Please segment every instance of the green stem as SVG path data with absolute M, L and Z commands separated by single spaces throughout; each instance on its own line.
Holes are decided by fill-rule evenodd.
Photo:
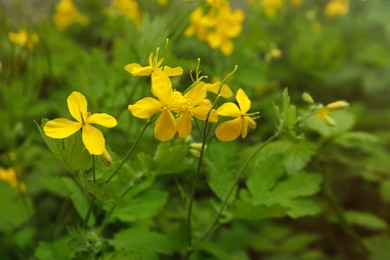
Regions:
M 92 155 L 92 159 L 93 169 L 93 181 L 95 184 L 96 180 L 96 172 L 95 161 L 95 157 L 96 156 Z
M 324 178 L 323 183 L 323 189 L 326 197 L 333 211 L 341 226 L 345 233 L 353 239 L 358 247 L 357 249 L 359 254 L 359 255 L 363 255 L 367 256 L 368 254 L 367 248 L 365 246 L 363 242 L 359 236 L 355 231 L 344 215 L 344 211 L 340 204 L 338 202 L 334 195 L 331 185 L 329 174 L 330 173 L 324 172 L 323 175 Z
M 248 166 L 250 163 L 263 148 L 280 135 L 281 131 L 281 127 L 280 127 L 277 132 L 276 132 L 259 146 L 247 159 L 242 165 L 236 176 L 234 180 L 229 187 L 228 191 L 224 199 L 223 200 L 222 204 L 209 227 L 206 230 L 204 234 L 200 239 L 201 240 L 205 240 L 213 231 L 217 225 L 222 213 L 226 206 L 229 200 L 229 199 L 233 192 L 242 174 Z
M 88 224 L 89 219 L 92 212 L 92 209 L 96 199 L 95 197 L 92 197 L 92 199 L 89 206 L 86 217 L 85 218 L 83 223 L 83 227 L 86 227 Z
M 136 139 L 131 146 L 124 158 L 120 164 L 115 170 L 112 174 L 105 182 L 105 184 L 108 184 L 111 180 L 119 171 L 127 160 L 131 154 L 146 130 L 150 124 L 151 124 L 155 121 L 153 119 L 149 119 L 147 123 L 146 123 L 144 127 L 139 134 Z

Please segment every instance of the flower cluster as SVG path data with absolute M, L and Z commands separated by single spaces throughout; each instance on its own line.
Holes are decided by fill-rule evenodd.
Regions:
M 17 32 L 9 32 L 8 35 L 9 40 L 14 43 L 20 46 L 25 47 L 29 50 L 33 50 L 34 46 L 38 43 L 39 39 L 39 37 L 37 33 L 30 33 L 25 29 L 21 29 Z
M 181 75 L 183 71 L 180 67 L 172 68 L 168 66 L 161 66 L 163 59 L 160 60 L 151 53 L 149 57 L 149 65 L 144 67 L 139 64 L 132 63 L 125 66 L 125 70 L 136 76 L 151 76 L 151 91 L 154 97 L 146 97 L 127 107 L 134 117 L 146 119 L 150 119 L 159 113 L 154 130 L 154 134 L 157 139 L 161 141 L 166 141 L 172 139 L 178 132 L 178 136 L 184 138 L 190 135 L 194 118 L 213 123 L 217 123 L 219 116 L 235 117 L 234 119 L 224 122 L 217 127 L 215 133 L 217 138 L 223 141 L 230 141 L 236 139 L 240 134 L 244 139 L 247 135 L 248 127 L 255 128 L 256 124 L 254 119 L 258 117 L 258 113 L 247 114 L 250 108 L 251 103 L 242 89 L 238 90 L 236 97 L 239 107 L 231 102 L 225 103 L 216 110 L 210 100 L 206 98 L 208 92 L 213 92 L 225 97 L 231 97 L 232 93 L 228 86 L 218 81 L 212 84 L 203 82 L 198 78 L 186 92 L 182 93 L 172 87 L 170 76 L 176 76 Z
M 61 0 L 56 6 L 55 14 L 54 15 L 53 19 L 55 24 L 59 29 L 63 30 L 75 23 L 80 23 L 78 24 L 84 25 L 88 22 L 87 18 L 80 12 L 76 6 L 72 1 L 73 0 Z
M 224 55 L 231 55 L 234 49 L 234 45 L 231 39 L 238 37 L 242 30 L 242 24 L 244 17 L 244 12 L 240 9 L 232 10 L 230 6 L 226 1 L 220 0 L 208 0 L 209 5 L 207 9 L 201 6 L 196 7 L 193 11 L 190 18 L 191 22 L 190 26 L 185 31 L 185 35 L 189 37 L 195 36 L 200 40 L 207 41 L 211 48 L 219 48 Z M 204 11 L 208 9 L 208 12 Z
M 261 4 L 267 17 L 272 17 L 276 15 L 277 10 L 281 8 L 283 3 L 282 4 L 282 0 L 261 0 Z

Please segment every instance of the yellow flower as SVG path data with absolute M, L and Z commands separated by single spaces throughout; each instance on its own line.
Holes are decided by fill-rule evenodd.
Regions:
M 243 90 L 241 88 L 237 91 L 236 98 L 239 106 L 231 102 L 227 102 L 220 106 L 217 110 L 219 115 L 223 116 L 234 117 L 234 119 L 227 121 L 223 123 L 218 126 L 215 133 L 217 138 L 222 141 L 230 141 L 234 140 L 241 135 L 242 139 L 247 136 L 248 126 L 253 129 L 256 127 L 256 123 L 254 119 L 258 118 L 258 112 L 247 114 L 251 106 L 251 102 Z
M 26 189 L 25 183 L 18 181 L 16 169 L 14 168 L 0 168 L 0 180 L 3 180 L 7 182 L 12 186 L 19 189 L 23 193 Z
M 204 121 L 207 119 L 207 115 L 209 114 L 208 121 L 214 123 L 218 121 L 218 113 L 212 107 L 211 103 L 205 100 L 207 91 L 207 86 L 204 82 L 200 82 L 197 84 L 186 93 L 185 92 L 184 96 L 187 100 L 186 108 L 185 109 L 176 120 L 177 124 L 177 129 L 179 136 L 183 138 L 188 136 L 191 132 L 192 128 L 192 118 L 195 117 L 199 119 Z
M 25 29 L 21 29 L 17 32 L 9 32 L 8 35 L 9 40 L 14 43 L 23 47 L 27 47 L 27 49 L 32 50 L 36 44 L 39 40 L 38 34 L 36 33 L 28 33 Z
M 80 23 L 78 24 L 85 25 L 87 22 L 87 18 L 82 14 L 80 12 L 72 1 L 73 0 L 61 0 L 56 6 L 56 10 L 53 18 L 54 20 L 55 25 L 60 29 L 65 29 L 71 25 L 75 23 Z
M 157 0 L 157 3 L 161 6 L 166 6 L 168 4 L 168 0 Z
M 301 5 L 302 5 L 303 1 L 304 0 L 291 0 L 291 4 L 292 2 L 293 6 L 298 7 Z
M 264 9 L 265 14 L 269 17 L 272 17 L 276 15 L 276 11 L 282 7 L 282 0 L 261 0 L 261 3 Z
M 208 15 L 204 15 L 203 7 L 199 6 L 193 10 L 193 11 L 190 18 L 191 22 L 190 26 L 186 29 L 184 33 L 186 37 L 191 37 L 195 35 L 199 40 L 206 40 L 210 31 L 210 27 L 211 28 L 214 26 L 215 22 L 213 18 Z
M 163 61 L 163 58 L 157 61 L 158 57 L 154 57 L 154 53 L 152 51 L 149 56 L 149 65 L 147 66 L 142 66 L 139 64 L 135 63 L 127 64 L 124 68 L 125 70 L 135 76 L 148 76 L 152 74 L 155 70 L 159 69 Z M 164 66 L 162 67 L 167 76 L 175 76 L 182 75 L 184 70 L 180 67 L 178 67 L 172 68 L 168 66 Z
M 325 15 L 329 17 L 343 16 L 344 15 L 349 12 L 349 0 L 330 0 L 326 6 L 325 9 Z
M 77 121 L 73 121 L 65 118 L 60 118 L 52 120 L 46 123 L 43 129 L 46 135 L 52 138 L 61 139 L 68 137 L 82 128 L 82 139 L 85 146 L 89 153 L 95 155 L 102 155 L 105 149 L 105 140 L 103 135 L 98 129 L 90 124 L 98 124 L 110 128 L 115 127 L 117 123 L 116 119 L 110 115 L 103 113 L 90 114 L 87 110 L 87 100 L 81 93 L 74 91 L 68 96 L 67 101 L 69 111 L 72 116 Z
M 138 101 L 133 105 L 129 105 L 128 108 L 132 115 L 139 118 L 147 119 L 160 112 L 161 113 L 156 122 L 154 130 L 154 134 L 157 139 L 161 141 L 167 141 L 173 138 L 176 132 L 176 121 L 172 112 L 182 112 L 188 100 L 183 97 L 181 93 L 172 89 L 172 84 L 166 72 L 161 69 L 153 71 L 152 82 L 152 94 L 159 99 L 156 99 L 149 97 L 144 98 Z
M 111 6 L 118 10 L 119 12 L 134 22 L 135 25 L 139 26 L 140 24 L 141 19 L 141 15 L 138 2 L 133 0 L 112 0 L 111 2 Z
M 242 30 L 242 22 L 244 18 L 244 12 L 239 9 L 232 11 L 229 6 L 224 6 L 219 9 L 216 21 L 214 31 L 208 34 L 207 40 L 211 48 L 219 48 L 225 56 L 231 55 L 233 51 L 234 47 L 233 43 L 231 39 L 238 37 Z
M 322 107 L 316 112 L 315 116 L 322 121 L 331 126 L 335 126 L 336 124 L 335 120 L 331 117 L 331 111 L 334 110 L 342 109 L 348 107 L 349 105 L 350 104 L 345 101 L 337 101 L 329 104 L 324 107 Z
M 229 98 L 233 96 L 233 92 L 230 89 L 227 84 L 223 84 L 222 87 L 221 86 L 221 82 L 219 81 L 214 82 L 216 83 L 206 83 L 200 82 L 206 85 L 207 89 L 207 91 L 217 94 L 219 93 L 222 97 L 227 98 Z M 219 89 L 221 88 L 221 90 Z

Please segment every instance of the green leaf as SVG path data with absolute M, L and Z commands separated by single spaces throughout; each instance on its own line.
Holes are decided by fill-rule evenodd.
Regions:
M 192 159 L 186 157 L 188 152 L 188 147 L 183 140 L 178 140 L 173 142 L 163 142 L 158 145 L 157 150 L 153 158 L 156 164 L 156 168 L 159 174 L 179 173 L 184 171 L 190 168 L 192 164 Z
M 370 260 L 379 260 L 390 259 L 390 250 L 388 250 L 390 247 L 390 238 L 389 236 L 379 235 L 380 236 L 376 236 L 366 239 L 365 239 L 364 243 L 368 249 L 370 253 Z
M 168 199 L 168 193 L 166 192 L 155 190 L 149 190 L 134 198 L 126 198 L 125 196 L 126 205 L 122 207 L 119 207 L 114 211 L 113 216 L 117 218 L 122 221 L 131 222 L 142 219 L 146 219 L 151 217 L 157 214 L 162 210 Z
M 255 220 L 259 219 L 270 218 L 276 218 L 285 216 L 287 211 L 288 211 L 288 208 L 277 205 L 268 206 L 260 205 L 255 206 L 249 203 L 244 202 L 240 201 L 237 201 L 233 206 L 232 212 L 233 212 L 235 220 L 236 219 Z
M 383 231 L 387 229 L 388 227 L 386 221 L 375 215 L 371 214 L 367 212 L 349 211 L 346 211 L 345 214 L 346 219 L 352 224 L 372 230 L 377 231 Z
M 35 122 L 42 137 L 49 148 L 53 152 L 57 159 L 64 163 L 64 164 L 70 172 L 75 172 L 80 170 L 84 170 L 90 168 L 92 163 L 91 156 L 85 148 L 81 136 L 81 131 L 78 131 L 74 134 L 64 139 L 54 139 L 46 136 L 43 131 L 43 127 L 49 120 L 45 118 L 41 120 L 41 126 L 39 126 L 37 122 Z
M 390 201 L 390 181 L 388 180 L 389 181 L 384 181 L 381 185 L 380 189 L 380 193 L 382 197 L 382 198 L 384 201 L 389 203 Z
M 314 131 L 319 133 L 320 135 L 325 137 L 336 136 L 340 134 L 345 133 L 352 129 L 355 123 L 355 116 L 345 110 L 341 110 L 337 111 L 333 111 L 331 117 L 336 121 L 336 125 L 332 127 L 321 121 L 317 117 L 313 116 L 305 120 L 305 126 Z
M 317 145 L 305 142 L 291 142 L 291 145 L 288 150 L 283 159 L 286 169 L 287 173 L 292 174 L 302 170 L 310 160 L 312 156 L 316 153 L 317 149 Z
M 10 231 L 26 222 L 32 212 L 31 202 L 27 197 L 23 198 L 27 201 L 22 201 L 21 197 L 26 195 L 21 195 L 17 189 L 11 186 L 6 182 L 0 179 L 0 196 L 1 200 L 0 221 L 0 231 Z
M 84 194 L 74 180 L 70 178 L 66 177 L 61 177 L 62 180 L 66 186 L 70 193 L 70 197 L 76 210 L 81 218 L 82 219 L 84 219 L 87 215 L 87 213 L 89 208 L 89 204 Z M 88 223 L 89 226 L 91 226 L 95 223 L 95 219 L 93 214 L 91 213 Z
M 129 250 L 134 249 L 134 250 L 143 254 L 158 254 L 158 253 L 170 255 L 178 248 L 173 241 L 172 241 L 166 236 L 160 233 L 148 230 L 142 227 L 135 227 L 133 228 L 125 229 L 115 234 L 113 239 L 108 240 L 109 245 L 113 246 L 117 250 L 125 249 Z
M 74 226 L 72 227 L 68 227 L 67 230 L 71 239 L 68 244 L 71 249 L 78 253 L 84 254 L 89 256 L 93 256 L 100 252 L 103 245 L 103 239 L 100 235 L 95 229 L 87 230 L 78 226 Z
M 55 240 L 51 242 L 39 242 L 39 244 L 34 254 L 35 257 L 40 260 L 66 260 L 71 259 L 75 256 L 75 251 L 71 250 L 68 245 L 69 241 L 70 240 L 68 236 L 66 236 Z
M 358 148 L 363 150 L 364 151 L 370 151 L 374 149 L 379 145 L 380 145 L 380 139 L 376 136 L 372 134 L 364 132 L 346 132 L 336 137 L 334 141 L 338 144 L 346 148 Z
M 284 174 L 284 167 L 279 157 L 275 156 L 263 161 L 264 160 L 257 160 L 251 170 L 251 172 L 246 184 L 248 189 L 242 189 L 240 195 L 244 202 L 250 203 L 255 206 L 263 205 L 268 206 L 279 205 L 288 208 L 288 214 L 292 217 L 300 217 L 306 215 L 312 215 L 319 212 L 319 207 L 315 205 L 315 203 L 306 199 L 304 200 L 300 199 L 314 194 L 320 190 L 320 184 L 323 178 L 318 174 L 309 174 L 301 172 L 286 176 Z

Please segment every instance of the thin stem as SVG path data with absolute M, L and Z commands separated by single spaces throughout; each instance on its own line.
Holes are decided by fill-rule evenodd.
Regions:
M 259 146 L 247 159 L 242 165 L 237 175 L 236 175 L 234 180 L 229 187 L 228 191 L 223 201 L 221 206 L 215 216 L 212 222 L 208 228 L 206 230 L 204 234 L 199 240 L 203 240 L 207 238 L 212 232 L 217 225 L 222 213 L 226 206 L 228 202 L 230 197 L 234 190 L 240 177 L 244 171 L 255 157 L 263 148 L 280 135 L 281 131 L 281 126 L 276 132 Z
M 198 185 L 200 173 L 201 168 L 204 154 L 204 151 L 206 143 L 206 133 L 209 114 L 207 116 L 203 133 L 202 144 L 199 158 L 198 163 L 197 169 L 193 183 L 191 191 L 190 199 L 187 218 L 188 241 L 188 244 L 191 248 L 193 242 L 192 237 L 192 212 L 194 199 L 195 197 L 196 189 Z
M 93 182 L 96 182 L 96 172 L 95 161 L 95 157 L 96 156 L 92 155 L 92 159 L 93 169 Z
M 124 158 L 120 164 L 115 170 L 112 174 L 105 182 L 105 184 L 108 184 L 111 180 L 119 171 L 127 160 L 131 154 L 146 130 L 150 124 L 151 124 L 155 121 L 152 119 L 150 119 L 145 125 L 136 139 L 131 146 Z
M 330 173 L 324 172 L 323 175 L 324 178 L 323 183 L 323 189 L 326 197 L 343 230 L 349 236 L 354 240 L 358 247 L 357 249 L 359 254 L 362 254 L 367 256 L 368 254 L 367 250 L 363 242 L 359 236 L 355 231 L 344 215 L 344 211 L 340 204 L 338 202 L 334 195 L 331 185 L 329 174 Z
M 88 223 L 90 216 L 92 212 L 92 209 L 96 199 L 95 197 L 92 197 L 92 199 L 89 206 L 86 217 L 85 218 L 83 223 L 83 227 L 86 227 Z

